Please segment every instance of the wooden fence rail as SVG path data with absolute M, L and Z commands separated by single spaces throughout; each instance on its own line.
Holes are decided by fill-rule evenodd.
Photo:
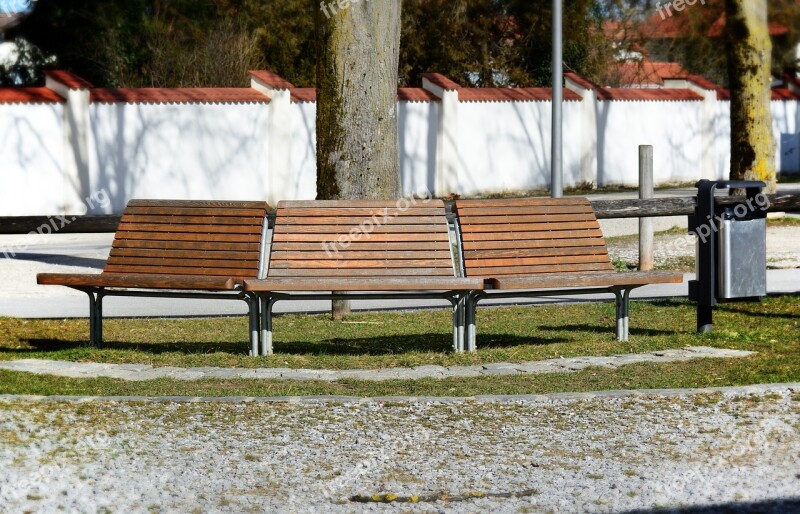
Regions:
M 0 234 L 26 234 L 31 232 L 52 233 L 114 233 L 120 220 L 120 215 L 53 216 L 0 217 Z M 595 200 L 591 202 L 598 219 L 680 216 L 692 214 L 695 206 L 695 197 L 666 197 L 648 199 Z M 768 196 L 770 204 L 769 212 L 800 212 L 800 190 L 784 192 Z M 719 198 L 717 203 L 721 205 L 731 205 L 743 202 L 744 197 L 726 197 Z

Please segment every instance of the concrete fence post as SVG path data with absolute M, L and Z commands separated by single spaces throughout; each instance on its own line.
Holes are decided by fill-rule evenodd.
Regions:
M 293 198 L 294 192 L 289 187 L 292 182 L 291 152 L 292 148 L 291 103 L 291 91 L 295 86 L 276 74 L 266 71 L 251 71 L 251 88 L 264 94 L 270 98 L 268 122 L 268 152 L 267 175 L 268 179 L 265 197 L 270 205 L 276 205 L 279 200 Z
M 653 269 L 654 249 L 654 243 L 653 220 L 649 217 L 639 218 L 639 271 L 649 271 Z M 639 145 L 639 198 L 644 199 L 653 198 L 654 194 L 653 173 L 653 147 L 650 145 Z
M 434 195 L 440 197 L 459 193 L 458 119 L 459 97 L 460 86 L 443 75 L 434 73 L 424 73 L 423 78 L 423 88 L 441 98 L 437 135 L 436 152 L 436 174 L 434 182 L 435 188 Z

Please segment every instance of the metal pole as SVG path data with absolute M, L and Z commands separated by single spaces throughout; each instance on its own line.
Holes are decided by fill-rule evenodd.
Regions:
M 641 217 L 639 220 L 639 270 L 644 271 L 649 271 L 653 269 L 654 249 L 653 250 L 654 243 L 653 220 L 649 217 Z M 653 147 L 650 145 L 639 145 L 639 199 L 646 199 L 653 198 Z
M 552 39 L 552 122 L 551 153 L 551 197 L 560 198 L 563 194 L 562 165 L 562 117 L 563 97 L 562 22 L 562 0 L 553 0 Z

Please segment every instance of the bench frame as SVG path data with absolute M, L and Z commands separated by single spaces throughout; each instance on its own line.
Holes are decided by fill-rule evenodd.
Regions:
M 160 275 L 112 273 L 104 271 L 99 274 L 79 274 L 45 273 L 37 275 L 37 282 L 41 284 L 66 286 L 86 293 L 89 298 L 89 342 L 94 346 L 100 348 L 103 342 L 103 301 L 105 297 L 148 297 L 227 300 L 238 300 L 246 302 L 248 309 L 250 355 L 257 355 L 259 338 L 259 298 L 254 294 L 243 291 L 243 279 L 228 277 L 210 277 L 203 275 Z M 268 222 L 269 206 L 263 202 L 219 202 L 160 200 L 141 201 L 133 200 L 128 204 L 138 203 L 156 206 L 163 203 L 164 208 L 170 207 L 203 208 L 204 205 L 236 208 L 238 204 L 263 203 L 265 213 L 261 220 L 257 277 L 263 277 L 265 263 L 267 258 L 265 245 Z
M 552 274 L 553 279 L 543 279 L 539 288 L 535 284 L 537 275 L 501 277 L 503 278 L 485 277 L 484 289 L 471 291 L 465 300 L 465 336 L 458 351 L 475 352 L 477 347 L 476 322 L 477 304 L 482 300 L 492 298 L 529 298 L 607 293 L 613 294 L 615 299 L 616 337 L 621 343 L 629 340 L 629 314 L 630 294 L 633 289 L 655 283 L 676 282 L 676 278 L 683 275 L 670 272 L 637 272 L 623 273 L 606 271 L 588 273 L 572 272 L 565 272 L 558 275 Z M 455 230 L 458 243 L 459 260 L 462 276 L 467 276 L 467 272 L 460 218 L 457 212 L 454 218 Z M 512 287 L 515 281 L 519 282 L 519 288 Z
M 267 277 L 259 280 L 244 280 L 245 293 L 257 295 L 260 312 L 260 333 L 258 355 L 271 355 L 273 351 L 273 306 L 279 300 L 308 300 L 443 299 L 450 302 L 452 309 L 452 349 L 463 352 L 466 329 L 466 299 L 473 290 L 482 288 L 484 282 L 479 279 L 469 279 L 457 276 L 458 269 L 453 248 L 453 227 L 444 212 L 444 206 L 442 202 L 442 220 L 448 234 L 448 252 L 453 275 L 430 277 L 422 274 L 414 279 L 391 276 L 383 277 L 346 275 L 335 277 L 269 277 L 270 261 L 274 250 L 273 240 L 280 213 L 276 212 L 276 221 L 266 238 L 268 241 L 265 246 L 268 257 L 265 263 L 263 276 Z M 367 201 L 295 201 L 291 207 L 299 209 L 325 205 L 331 209 L 343 208 L 381 209 Z M 279 202 L 278 209 L 283 207 Z M 376 257 L 381 253 L 377 250 Z

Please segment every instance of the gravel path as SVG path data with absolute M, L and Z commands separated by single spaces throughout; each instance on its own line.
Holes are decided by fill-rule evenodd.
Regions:
M 767 228 L 767 261 L 769 269 L 800 268 L 800 226 L 776 226 Z M 662 264 L 669 260 L 685 257 L 693 259 L 695 255 L 695 238 L 684 234 L 666 233 L 655 234 L 654 243 L 654 258 L 655 264 Z M 630 264 L 638 263 L 638 237 L 626 237 L 611 239 L 608 243 L 609 253 L 613 259 L 620 259 Z
M 731 390 L 708 393 L 555 396 L 499 401 L 411 399 L 406 401 L 280 402 L 213 402 L 189 403 L 134 401 L 35 401 L 18 399 L 0 399 L 0 503 L 10 512 L 501 512 L 619 512 L 633 509 L 734 504 L 739 508 L 723 512 L 748 512 L 760 504 L 761 512 L 787 512 L 800 507 L 800 384 L 760 387 L 756 393 Z

